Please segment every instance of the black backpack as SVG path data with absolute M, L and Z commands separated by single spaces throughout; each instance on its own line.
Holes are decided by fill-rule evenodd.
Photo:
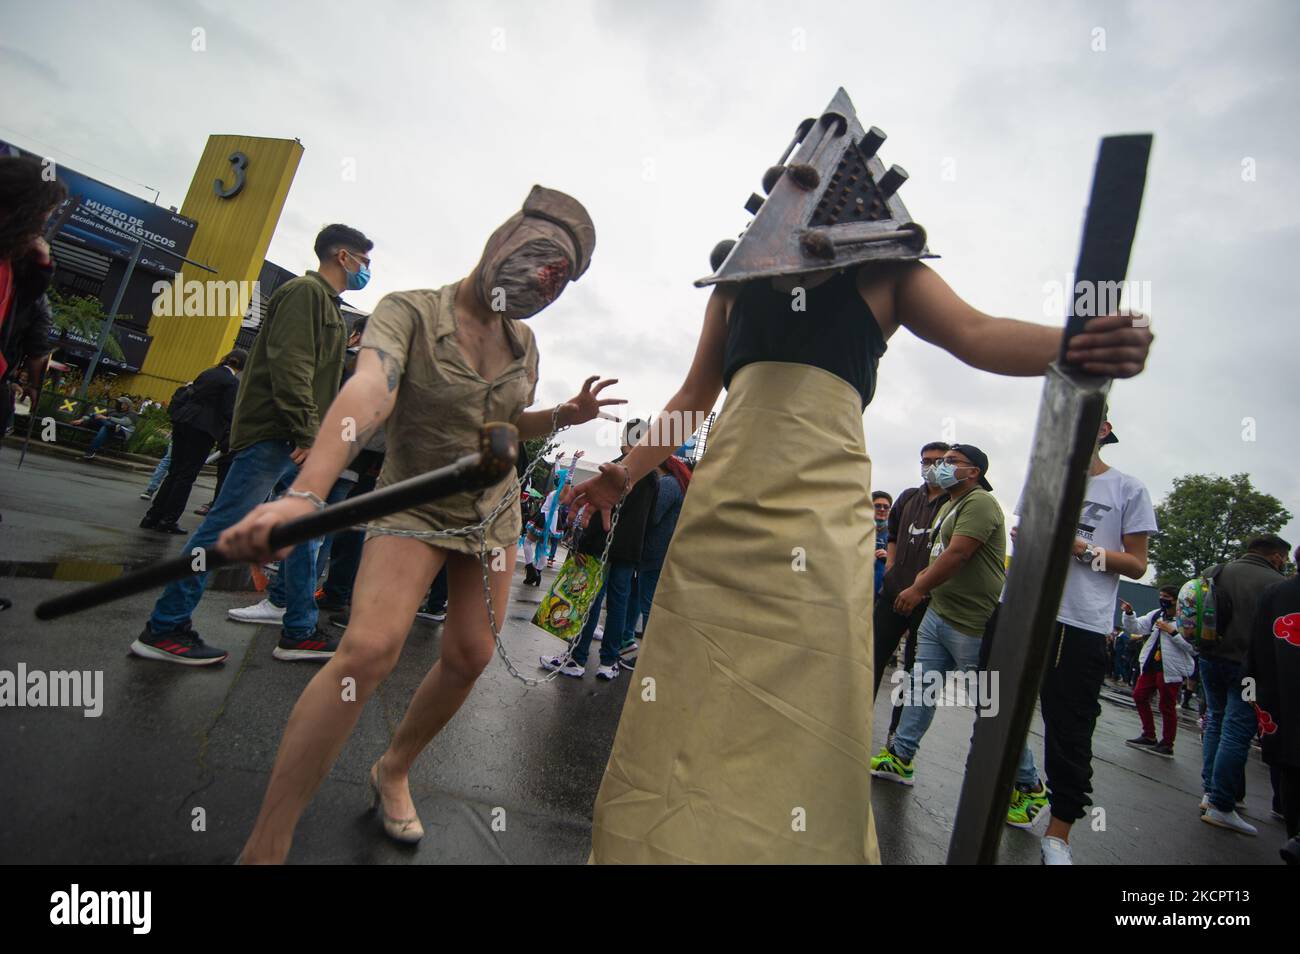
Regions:
M 168 414 L 170 419 L 175 421 L 178 414 L 194 397 L 194 384 L 191 382 L 177 388 L 173 394 L 168 407 Z

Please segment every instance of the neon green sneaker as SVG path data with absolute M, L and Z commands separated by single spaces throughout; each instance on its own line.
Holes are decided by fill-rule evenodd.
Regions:
M 1030 829 L 1039 813 L 1048 805 L 1047 790 L 1040 779 L 1032 789 L 1018 784 L 1014 787 L 1006 817 L 1006 824 L 1021 829 Z
M 871 759 L 870 766 L 872 776 L 886 779 L 907 786 L 913 786 L 913 767 L 912 762 L 905 762 L 895 754 L 887 747 L 877 756 Z

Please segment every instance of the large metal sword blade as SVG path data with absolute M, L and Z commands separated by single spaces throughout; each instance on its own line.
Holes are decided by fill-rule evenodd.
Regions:
M 1130 135 L 1103 138 L 1100 145 L 1075 276 L 1076 285 L 1067 296 L 1068 312 L 1061 359 L 1049 368 L 1044 386 L 1005 601 L 1000 610 L 988 664 L 991 685 L 998 694 L 996 715 L 977 717 L 947 860 L 949 864 L 988 864 L 996 861 L 1014 774 L 1028 730 L 1064 586 L 1090 462 L 1110 380 L 1085 375 L 1064 365 L 1065 345 L 1092 315 L 1078 305 L 1105 301 L 1101 294 L 1125 279 L 1141 203 L 1152 136 Z

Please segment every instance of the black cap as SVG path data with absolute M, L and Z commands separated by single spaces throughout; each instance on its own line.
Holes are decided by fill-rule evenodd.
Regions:
M 1119 438 L 1115 435 L 1112 424 L 1112 429 L 1110 433 L 1098 443 L 1102 446 L 1119 442 Z M 1109 412 L 1108 401 L 1103 408 L 1103 423 L 1108 423 Z
M 972 464 L 981 470 L 981 476 L 979 480 L 979 485 L 990 492 L 992 488 L 986 477 L 989 466 L 987 455 L 976 446 L 967 444 L 952 444 L 950 450 L 959 452 L 968 458 Z

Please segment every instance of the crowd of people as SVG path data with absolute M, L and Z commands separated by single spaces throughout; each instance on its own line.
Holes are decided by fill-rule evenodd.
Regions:
M 1278 617 L 1257 610 L 1270 586 L 1282 594 L 1290 543 L 1271 533 L 1247 540 L 1242 556 L 1180 586 L 1160 586 L 1158 609 L 1140 616 L 1118 594 L 1120 575 L 1136 580 L 1147 574 L 1147 538 L 1158 529 L 1149 495 L 1140 481 L 1103 463 L 1100 448 L 1118 440 L 1108 420 L 1099 432 L 1065 588 L 1040 693 L 1047 783 L 1039 777 L 1029 745 L 1023 750 L 1006 816 L 1007 825 L 1029 830 L 1044 808 L 1051 814 L 1041 844 L 1044 864 L 1070 864 L 1069 830 L 1091 804 L 1092 740 L 1106 679 L 1129 687 L 1143 730 L 1128 746 L 1173 759 L 1180 696 L 1198 695 L 1203 754 L 1201 814 L 1206 823 L 1247 836 L 1259 831 L 1239 813 L 1245 809 L 1245 766 L 1251 742 L 1258 737 L 1270 763 L 1273 784 L 1272 815 L 1286 824 L 1290 840 L 1282 850 L 1287 861 L 1297 862 L 1297 778 L 1288 770 L 1269 717 L 1250 688 L 1265 668 L 1273 681 L 1281 670 L 1270 637 Z M 896 670 L 893 712 L 885 747 L 872 761 L 872 775 L 907 786 L 914 785 L 914 758 L 941 698 L 921 688 L 932 675 L 985 674 L 1005 586 L 1007 537 L 1001 509 L 990 495 L 988 456 L 973 446 L 932 441 L 921 448 L 922 485 L 903 492 L 892 510 L 887 492 L 873 492 L 878 538 L 886 541 L 874 612 L 876 688 L 906 633 L 902 667 Z M 974 679 L 976 710 L 990 704 L 996 681 Z M 1300 683 L 1283 688 L 1274 680 L 1273 708 L 1284 694 L 1295 705 Z M 1162 725 L 1157 736 L 1150 701 L 1157 696 Z M 1118 604 L 1122 626 L 1111 627 Z
M 229 611 L 233 621 L 280 625 L 275 659 L 322 663 L 290 715 L 243 862 L 283 861 L 300 818 L 419 615 L 444 622 L 441 650 L 369 778 L 384 832 L 405 843 L 425 834 L 407 784 L 412 763 L 462 705 L 494 651 L 491 607 L 505 605 L 522 549 L 525 584 L 538 585 L 564 539 L 570 553 L 608 557 L 599 594 L 568 654 L 542 656 L 541 668 L 582 678 L 605 610 L 597 677 L 608 681 L 634 666 L 655 672 L 663 704 L 629 693 L 593 815 L 593 858 L 598 861 L 878 861 L 868 780 L 915 784 L 922 742 L 939 701 L 920 689 L 935 676 L 985 673 L 1006 579 L 1008 527 L 989 480 L 990 458 L 974 444 L 933 441 L 920 448 L 920 484 L 894 496 L 872 489 L 861 421 L 888 338 L 904 326 L 979 369 L 996 374 L 1041 374 L 1060 352 L 1061 330 L 980 314 L 916 260 L 760 276 L 718 284 L 709 299 L 696 357 L 665 414 L 705 414 L 729 388 L 708 452 L 693 471 L 641 421 L 627 424 L 619 454 L 576 487 L 560 482 L 525 509 L 513 474 L 491 486 L 376 519 L 367 527 L 273 552 L 268 535 L 280 523 L 416 475 L 473 450 L 485 421 L 512 421 L 522 442 L 601 417 L 623 400 L 602 395 L 616 381 L 589 377 L 570 401 L 534 410 L 539 350 L 528 323 L 588 270 L 596 238 L 593 222 L 577 199 L 539 186 L 489 238 L 472 272 L 442 288 L 388 293 L 362 329 L 345 326 L 339 296 L 370 281 L 374 243 L 353 226 L 328 225 L 313 245 L 318 267 L 276 289 L 252 350 L 232 352 L 173 396 L 171 460 L 141 527 L 187 537 L 186 552 L 215 548 L 234 559 L 280 565 L 270 592 L 254 606 Z M 1292 612 L 1296 583 L 1280 579 L 1286 542 L 1261 537 L 1244 556 L 1172 600 L 1192 605 L 1124 619 L 1125 633 L 1148 634 L 1134 679 L 1145 749 L 1173 751 L 1168 706 L 1196 656 L 1206 707 L 1203 817 L 1211 824 L 1252 835 L 1236 808 L 1249 739 L 1268 714 L 1265 756 L 1278 766 L 1282 809 L 1293 848 L 1300 812 L 1296 665 L 1264 607 Z M 1142 578 L 1156 518 L 1146 486 L 1102 461 L 1101 448 L 1117 440 L 1109 420 L 1101 426 L 1039 698 L 1044 728 L 1043 773 L 1026 743 L 1008 804 L 1007 823 L 1027 830 L 1046 809 L 1043 862 L 1070 863 L 1070 830 L 1092 803 L 1092 738 L 1106 681 L 1119 577 Z M 0 159 L 0 200 L 9 201 L 0 247 L 0 317 L 7 323 L 5 360 L 40 380 L 39 291 L 53 266 L 39 230 L 62 196 L 20 159 Z M 203 640 L 192 622 L 208 581 L 201 571 L 166 587 L 129 649 L 140 658 L 195 667 L 222 663 L 229 653 Z M 1152 336 L 1132 315 L 1105 315 L 1071 340 L 1065 358 L 1093 374 L 1127 378 L 1142 371 Z M 201 464 L 224 442 L 226 465 L 212 507 L 192 534 L 178 525 Z M 895 708 L 884 749 L 870 757 L 873 697 L 901 642 L 904 663 L 889 685 Z M 773 467 L 765 449 L 784 442 L 799 449 L 800 473 Z M 1214 640 L 1204 625 L 1209 586 L 1224 599 Z M 826 822 L 790 838 L 790 805 Z M 817 335 L 792 318 L 790 296 L 797 288 Z M 1156 741 L 1147 699 L 1159 695 L 1166 737 Z M 1259 683 L 1256 702 L 1242 698 L 1243 678 Z M 99 431 L 125 427 L 120 406 Z M 992 702 L 978 680 L 977 709 Z

